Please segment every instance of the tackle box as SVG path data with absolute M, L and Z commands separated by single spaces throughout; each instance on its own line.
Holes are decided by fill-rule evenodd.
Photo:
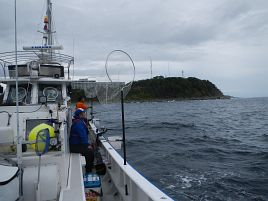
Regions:
M 101 192 L 102 194 L 101 187 L 101 180 L 99 176 L 97 174 L 93 173 L 89 173 L 84 175 L 84 181 L 85 193 L 86 201 L 100 201 L 101 199 Z

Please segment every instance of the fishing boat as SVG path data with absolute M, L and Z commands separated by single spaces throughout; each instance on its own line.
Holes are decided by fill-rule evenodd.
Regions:
M 43 39 L 43 44 L 25 47 L 20 51 L 8 52 L 0 53 L 0 63 L 2 67 L 4 76 L 1 80 L 0 133 L 0 200 L 11 201 L 17 200 L 34 201 L 75 201 L 96 200 L 111 201 L 115 200 L 134 201 L 152 201 L 173 200 L 145 178 L 123 159 L 113 146 L 114 138 L 106 138 L 101 135 L 107 130 L 98 128 L 99 118 L 89 118 L 89 132 L 92 140 L 98 142 L 95 160 L 95 168 L 91 174 L 86 174 L 84 169 L 85 163 L 84 157 L 79 154 L 69 153 L 69 135 L 72 122 L 73 109 L 70 100 L 72 81 L 70 77 L 70 67 L 74 61 L 74 57 L 59 53 L 63 46 L 53 44 L 52 9 L 51 0 L 46 0 L 46 14 L 44 18 Z M 96 168 L 100 165 L 102 170 Z

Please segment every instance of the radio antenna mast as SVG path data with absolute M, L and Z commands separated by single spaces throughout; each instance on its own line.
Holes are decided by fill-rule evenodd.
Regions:
M 170 66 L 168 61 L 168 77 L 170 77 Z
M 52 27 L 52 5 L 51 0 L 47 0 L 47 8 L 46 15 L 44 19 L 44 24 L 45 22 L 44 29 L 45 32 L 44 37 L 45 41 L 45 45 L 53 45 L 53 41 L 52 32 L 53 32 Z
M 150 68 L 151 76 L 151 80 L 153 78 L 152 67 L 152 60 L 150 56 Z

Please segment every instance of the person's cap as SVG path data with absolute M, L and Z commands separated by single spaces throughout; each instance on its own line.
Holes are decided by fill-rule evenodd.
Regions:
M 74 116 L 78 116 L 83 112 L 85 112 L 85 110 L 81 108 L 79 108 L 74 112 Z
M 79 108 L 84 110 L 88 109 L 88 106 L 85 104 L 81 102 L 79 102 L 76 104 L 76 108 Z

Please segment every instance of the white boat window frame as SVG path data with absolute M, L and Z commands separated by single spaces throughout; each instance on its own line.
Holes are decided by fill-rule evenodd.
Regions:
M 24 103 L 26 102 L 26 105 L 28 105 L 32 104 L 32 91 L 33 85 L 29 86 L 28 90 L 27 92 L 27 87 L 25 87 L 26 85 L 31 84 L 33 83 L 21 82 L 18 87 L 20 88 L 24 88 L 26 92 L 26 95 L 24 96 L 23 101 L 22 101 L 19 100 L 20 104 L 21 102 Z M 3 101 L 2 103 L 5 104 L 9 104 L 14 103 L 16 102 L 12 100 L 16 97 L 12 98 L 11 95 L 12 97 L 11 92 L 11 91 L 14 86 L 14 83 L 8 83 L 7 82 L 6 87 L 4 94 Z M 28 103 L 26 99 L 28 99 L 29 97 Z M 30 89 L 30 93 L 29 91 Z

